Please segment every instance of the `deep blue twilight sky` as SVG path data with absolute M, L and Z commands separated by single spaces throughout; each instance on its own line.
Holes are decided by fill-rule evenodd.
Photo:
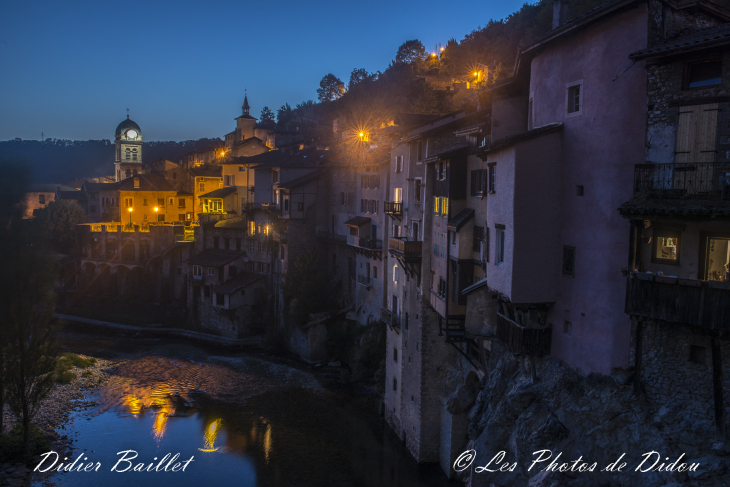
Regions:
M 40 139 L 42 131 L 46 137 L 70 139 L 113 139 L 115 128 L 130 108 L 130 117 L 140 124 L 145 140 L 182 140 L 222 136 L 233 129 L 247 87 L 252 115 L 257 117 L 265 104 L 274 111 L 288 101 L 292 106 L 315 97 L 321 78 L 330 71 L 346 83 L 353 68 L 364 68 L 370 71 L 385 70 L 401 43 L 417 37 L 429 50 L 453 37 L 458 39 L 492 19 L 501 19 L 518 9 L 525 0 L 434 2 L 411 0 L 354 2 L 350 1 L 231 1 L 217 0 L 135 1 L 75 0 L 68 1 L 0 0 L 0 141 L 15 138 Z

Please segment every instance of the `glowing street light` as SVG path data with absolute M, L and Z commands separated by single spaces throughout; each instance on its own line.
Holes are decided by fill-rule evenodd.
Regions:
M 443 51 L 446 49 L 443 47 L 441 47 L 440 50 Z
M 129 226 L 133 225 L 132 224 L 132 214 L 133 208 L 131 207 L 128 208 L 129 216 Z

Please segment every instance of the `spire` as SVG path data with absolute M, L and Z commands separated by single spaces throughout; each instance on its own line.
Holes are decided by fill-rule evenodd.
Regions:
M 129 119 L 129 108 L 126 109 L 127 113 L 127 119 Z
M 244 116 L 245 115 L 249 115 L 250 106 L 249 105 L 247 98 L 247 94 L 245 94 L 244 103 L 242 107 Z

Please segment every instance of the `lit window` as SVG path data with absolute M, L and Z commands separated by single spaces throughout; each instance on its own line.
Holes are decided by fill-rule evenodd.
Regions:
M 442 216 L 446 216 L 448 215 L 449 205 L 449 200 L 446 196 L 441 198 L 442 202 L 442 213 L 441 211 Z
M 652 262 L 668 264 L 679 265 L 680 255 L 680 231 L 668 230 L 657 228 L 654 230 L 653 243 Z
M 393 280 L 394 282 L 398 282 L 398 266 L 396 265 L 394 265 L 393 270 Z
M 730 246 L 730 240 L 726 238 L 708 238 L 706 257 L 706 271 L 705 275 L 707 280 L 722 281 L 730 281 L 730 254 L 728 250 Z

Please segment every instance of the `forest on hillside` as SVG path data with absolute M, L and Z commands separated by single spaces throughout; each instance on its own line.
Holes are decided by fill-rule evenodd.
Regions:
M 48 183 L 65 184 L 77 179 L 114 174 L 114 142 L 109 140 L 75 140 L 49 139 L 43 140 L 16 140 L 0 141 L 0 161 L 14 161 L 27 163 L 33 173 L 33 181 L 37 183 Z M 150 163 L 161 158 L 176 161 L 181 160 L 186 153 L 221 143 L 220 139 L 203 138 L 198 140 L 180 141 L 160 141 L 144 142 L 143 163 Z

